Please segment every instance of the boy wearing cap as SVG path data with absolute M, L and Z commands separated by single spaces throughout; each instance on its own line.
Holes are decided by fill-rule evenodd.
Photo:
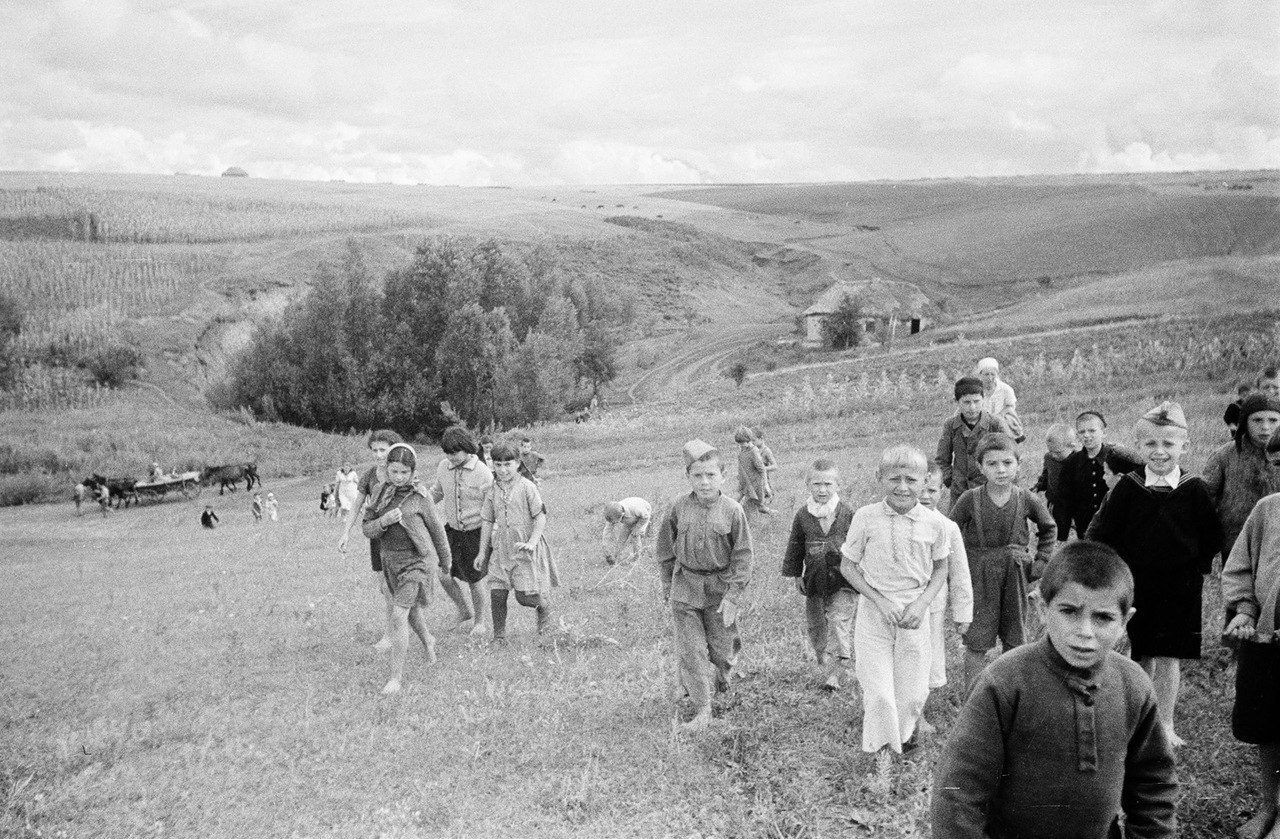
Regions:
M 1180 679 L 1179 659 L 1200 659 L 1202 575 L 1208 574 L 1221 544 L 1221 528 L 1207 486 L 1201 478 L 1184 473 L 1179 465 L 1189 446 L 1187 420 L 1178 403 L 1165 402 L 1144 414 L 1135 427 L 1135 441 L 1145 464 L 1143 471 L 1126 473 L 1109 492 L 1087 530 L 1085 538 L 1111 545 L 1128 565 L 1135 579 L 1134 617 L 1128 625 L 1133 657 L 1153 679 L 1161 721 L 1174 747 L 1184 743 L 1174 730 L 1174 714 Z
M 606 564 L 613 565 L 621 559 L 630 559 L 633 550 L 635 559 L 639 559 L 643 549 L 643 538 L 647 534 L 652 514 L 652 508 L 647 500 L 637 497 L 630 497 L 614 502 L 608 502 L 604 508 L 604 530 L 602 534 L 602 543 Z
M 939 441 L 935 461 L 942 471 L 943 486 L 950 488 L 950 500 L 952 504 L 967 490 L 985 483 L 979 463 L 974 456 L 980 439 L 986 434 L 996 432 L 1013 436 L 1004 420 L 983 410 L 984 390 L 982 380 L 967 375 L 955 383 L 954 394 L 958 409 L 956 414 L 945 421 Z
M 1107 442 L 1107 422 L 1101 411 L 1087 410 L 1077 416 L 1074 427 L 1081 447 L 1070 453 L 1062 462 L 1061 484 L 1059 504 L 1066 508 L 1078 537 L 1082 539 L 1110 487 L 1106 471 L 1119 476 L 1142 468 L 1143 463 L 1136 453 L 1126 448 Z
M 1204 468 L 1203 475 L 1223 529 L 1222 557 L 1225 562 L 1251 511 L 1262 497 L 1280 490 L 1280 471 L 1269 463 L 1265 453 L 1267 444 L 1280 424 L 1280 397 L 1271 397 L 1260 392 L 1248 396 L 1241 405 L 1233 442 L 1224 444 L 1210 455 Z
M 683 452 L 691 492 L 675 500 L 658 531 L 655 550 L 663 584 L 664 598 L 670 605 L 673 620 L 675 653 L 679 682 L 694 706 L 694 716 L 681 728 L 690 732 L 705 729 L 712 719 L 711 693 L 728 691 L 732 670 L 741 647 L 737 618 L 744 591 L 750 579 L 753 553 L 750 529 L 741 504 L 723 495 L 724 473 L 719 451 L 701 439 L 686 442 Z

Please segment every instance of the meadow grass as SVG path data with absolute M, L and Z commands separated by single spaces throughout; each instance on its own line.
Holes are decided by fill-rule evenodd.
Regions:
M 857 693 L 822 694 L 805 650 L 800 598 L 777 571 L 792 511 L 804 501 L 803 468 L 818 454 L 833 455 L 844 469 L 846 499 L 857 505 L 876 498 L 872 472 L 880 448 L 901 439 L 931 450 L 951 399 L 917 394 L 901 409 L 870 403 L 856 416 L 822 416 L 769 426 L 769 441 L 784 463 L 774 482 L 780 515 L 753 519 L 756 565 L 743 619 L 745 649 L 736 694 L 706 735 L 677 737 L 668 626 L 650 550 L 638 565 L 608 568 L 599 556 L 600 507 L 606 500 L 635 494 L 655 499 L 660 513 L 685 487 L 678 447 L 696 433 L 728 449 L 728 423 L 746 404 L 710 416 L 656 408 L 593 425 L 540 428 L 537 447 L 548 456 L 543 491 L 550 510 L 549 533 L 565 582 L 553 597 L 561 634 L 538 640 L 530 610 L 512 606 L 512 643 L 487 647 L 448 633 L 454 611 L 439 594 L 428 621 L 441 638 L 439 662 L 429 668 L 413 649 L 402 696 L 379 698 L 386 663 L 369 647 L 379 634 L 380 603 L 363 543 L 342 558 L 334 548 L 338 525 L 316 511 L 315 492 L 328 475 L 266 483 L 282 501 L 282 521 L 253 525 L 243 494 L 74 518 L 69 505 L 0 510 L 6 545 L 0 627 L 8 657 L 0 690 L 8 748 L 0 762 L 0 834 L 18 836 L 706 836 L 787 837 L 927 835 L 928 784 L 940 747 L 937 739 L 883 773 L 861 751 Z M 1252 753 L 1229 737 L 1231 658 L 1218 647 L 1220 603 L 1210 583 L 1205 606 L 1206 658 L 1186 665 L 1178 723 L 1191 744 L 1180 752 L 1182 836 L 1222 836 L 1251 804 Z M 1086 404 L 1106 411 L 1119 438 L 1156 390 L 1182 400 L 1192 419 L 1192 471 L 1223 438 L 1220 396 L 1197 371 L 1180 371 L 1155 384 L 1141 377 L 1070 396 L 1049 380 L 1019 387 L 1029 436 L 1023 463 L 1024 483 L 1038 473 L 1047 421 Z M 959 705 L 953 682 L 930 702 L 943 737 Z M 201 503 L 212 501 L 224 525 L 209 533 L 196 523 Z

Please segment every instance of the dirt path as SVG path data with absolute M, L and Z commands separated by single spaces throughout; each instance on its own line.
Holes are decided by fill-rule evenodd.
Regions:
M 645 373 L 627 389 L 626 394 L 633 405 L 643 401 L 659 401 L 695 384 L 699 380 L 718 374 L 721 363 L 729 356 L 746 346 L 788 333 L 792 328 L 789 324 L 767 324 L 726 325 L 718 328 L 715 334 L 701 339 L 675 353 Z

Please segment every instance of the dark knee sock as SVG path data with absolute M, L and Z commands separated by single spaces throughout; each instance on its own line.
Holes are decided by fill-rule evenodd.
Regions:
M 517 592 L 515 594 L 516 599 L 519 604 L 526 607 L 539 608 L 542 604 L 541 594 L 537 593 Z
M 493 639 L 500 639 L 505 638 L 506 623 L 508 602 L 508 592 L 504 590 L 494 590 L 490 593 L 493 628 Z

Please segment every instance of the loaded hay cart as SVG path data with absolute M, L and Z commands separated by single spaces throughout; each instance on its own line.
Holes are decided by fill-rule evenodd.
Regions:
M 171 493 L 180 494 L 185 500 L 191 500 L 199 496 L 202 490 L 201 475 L 200 471 L 189 471 L 176 474 L 144 479 L 137 482 L 134 488 L 139 500 L 157 501 L 166 497 Z

